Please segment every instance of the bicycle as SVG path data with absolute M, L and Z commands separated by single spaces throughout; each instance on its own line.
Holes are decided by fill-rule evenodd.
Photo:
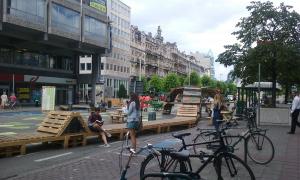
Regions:
M 266 136 L 266 129 L 260 129 L 252 130 L 254 129 L 249 129 L 241 133 L 242 134 L 233 135 L 226 133 L 225 129 L 233 129 L 231 128 L 225 128 L 222 136 L 225 140 L 226 145 L 230 145 L 232 148 L 232 152 L 233 154 L 238 144 L 243 140 L 244 140 L 244 160 L 247 164 L 247 156 L 257 164 L 259 164 L 264 165 L 269 163 L 273 160 L 275 152 L 274 146 L 272 142 L 269 137 Z M 197 144 L 198 142 L 209 141 L 211 137 L 210 136 L 207 140 L 207 134 L 210 133 L 215 137 L 217 133 L 213 130 L 205 130 L 199 133 L 193 140 L 193 144 Z M 193 148 L 195 154 L 199 153 L 202 149 L 201 145 L 200 148 L 196 145 L 194 145 Z M 207 147 L 208 149 L 212 149 L 215 147 L 212 145 L 208 145 Z M 236 138 L 237 140 L 233 142 L 232 138 Z M 199 130 L 201 131 L 201 129 L 197 129 Z M 237 129 L 239 128 L 234 128 Z
M 160 156 L 160 153 L 153 148 L 152 144 L 148 144 L 144 147 L 143 147 L 137 152 L 135 152 L 135 150 L 131 148 L 130 149 L 129 140 L 129 131 L 125 134 L 124 139 L 124 141 L 123 141 L 121 150 L 119 158 L 120 177 L 120 180 L 127 180 L 126 176 L 127 172 L 127 171 L 130 167 L 130 165 L 129 165 L 131 161 L 133 156 L 136 154 L 140 154 L 142 151 L 147 150 L 150 154 L 154 154 L 158 156 Z M 123 168 L 122 164 L 124 163 L 122 161 L 123 151 L 125 149 L 129 152 L 129 156 L 124 168 Z M 124 145 L 125 143 L 125 147 L 124 149 Z
M 154 178 L 156 179 L 159 178 L 167 180 L 192 180 L 192 178 L 185 174 L 179 173 L 170 173 L 163 172 L 159 173 L 150 173 L 145 175 L 141 180 L 148 180 Z
M 211 154 L 203 151 L 197 154 L 191 154 L 185 147 L 196 145 L 196 144 L 185 144 L 184 137 L 192 134 L 190 133 L 186 133 L 175 135 L 173 136 L 182 140 L 183 144 L 182 151 L 170 150 L 162 148 L 161 150 L 158 150 L 162 156 L 158 156 L 154 154 L 149 154 L 144 160 L 141 165 L 140 174 L 140 179 L 150 173 L 161 172 L 183 173 L 188 175 L 193 179 L 201 179 L 200 173 L 201 173 L 210 177 L 217 175 L 212 179 L 222 180 L 239 176 L 243 179 L 249 179 L 254 180 L 255 176 L 250 168 L 245 162 L 235 155 L 231 153 L 230 147 L 226 145 L 221 133 L 222 130 L 217 132 L 219 138 L 215 140 L 198 143 L 197 144 L 202 144 L 219 143 L 219 145 Z M 193 159 L 199 160 L 203 164 L 195 171 L 193 171 L 191 160 Z M 206 174 L 202 173 L 206 169 L 210 170 Z M 213 169 L 210 169 L 209 164 L 213 164 Z M 215 173 L 210 172 L 214 171 Z

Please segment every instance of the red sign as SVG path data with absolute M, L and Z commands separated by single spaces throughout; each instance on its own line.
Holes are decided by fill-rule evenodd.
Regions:
M 0 81 L 13 81 L 13 74 L 4 73 L 0 73 Z M 18 74 L 14 74 L 14 81 L 16 81 L 23 82 L 24 80 L 24 75 Z

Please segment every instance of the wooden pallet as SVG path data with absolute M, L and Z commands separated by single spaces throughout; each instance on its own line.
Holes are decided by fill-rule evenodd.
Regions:
M 69 124 L 72 119 L 80 116 L 80 113 L 76 112 L 66 111 L 51 111 L 40 125 L 37 130 L 39 132 L 44 132 L 52 134 L 56 136 L 61 136 L 66 128 Z M 81 124 L 83 124 L 82 122 Z
M 179 106 L 179 107 L 177 111 L 177 116 L 193 117 L 197 117 L 198 110 L 198 106 L 196 105 L 183 105 Z

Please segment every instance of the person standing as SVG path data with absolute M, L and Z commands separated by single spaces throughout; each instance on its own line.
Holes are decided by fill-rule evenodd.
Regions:
M 15 93 L 12 93 L 10 97 L 9 96 L 10 102 L 10 107 L 13 108 L 14 108 L 15 104 L 16 106 L 17 99 L 15 95 Z
M 217 93 L 214 97 L 212 112 L 212 114 L 213 124 L 216 130 L 219 130 L 219 126 L 220 122 L 217 120 L 221 120 L 222 119 L 221 114 L 222 99 L 220 93 Z
M 126 126 L 128 130 L 129 130 L 132 147 L 135 151 L 136 149 L 136 143 L 137 145 L 136 136 L 136 131 L 138 130 L 140 121 L 140 116 L 139 118 L 140 112 L 140 103 L 138 95 L 136 93 L 132 93 L 131 96 L 128 107 L 127 120 L 127 124 Z
M 100 108 L 95 108 L 95 112 L 90 115 L 88 119 L 88 126 L 90 130 L 94 132 L 98 132 L 99 134 L 99 139 L 101 136 L 104 143 L 104 147 L 110 147 L 110 146 L 107 142 L 106 136 L 109 137 L 111 137 L 111 134 L 105 131 L 102 126 L 103 126 L 104 121 L 103 121 L 101 116 L 100 113 Z
M 300 110 L 300 102 L 299 91 L 294 91 L 296 92 L 293 92 L 294 99 L 293 100 L 291 110 L 291 115 L 292 119 L 291 126 L 291 130 L 287 133 L 289 134 L 293 134 L 295 133 L 296 125 L 299 127 L 300 127 L 300 123 L 298 122 L 298 118 Z
M 1 108 L 3 108 L 4 109 L 7 104 L 8 100 L 8 98 L 5 91 L 3 91 L 3 94 L 1 96 Z

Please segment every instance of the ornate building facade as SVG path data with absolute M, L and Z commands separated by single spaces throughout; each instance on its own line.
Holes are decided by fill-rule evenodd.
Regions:
M 155 37 L 149 32 L 147 35 L 144 31 L 139 30 L 137 26 L 131 26 L 131 45 L 130 43 L 131 51 L 131 76 L 137 78 L 143 76 L 150 77 L 155 74 L 162 77 L 169 73 L 173 72 L 179 75 L 185 76 L 194 71 L 201 75 L 207 74 L 212 77 L 213 73 L 213 57 L 199 53 L 199 52 L 187 54 L 179 50 L 176 43 L 172 43 L 168 42 L 164 43 L 164 39 L 162 36 L 162 31 L 159 25 Z

